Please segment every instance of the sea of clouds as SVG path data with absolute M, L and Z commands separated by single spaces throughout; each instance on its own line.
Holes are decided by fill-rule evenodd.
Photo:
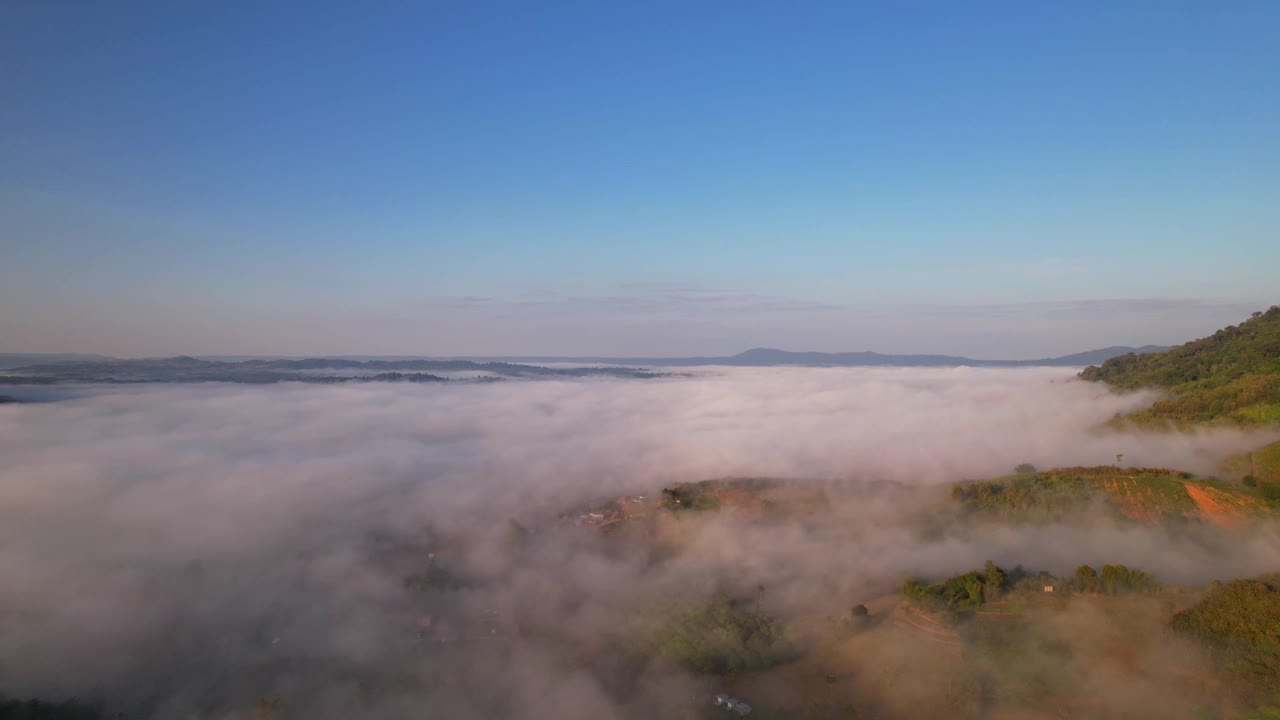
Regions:
M 58 388 L 0 408 L 0 690 L 18 696 L 96 698 L 144 717 L 247 717 L 256 698 L 281 697 L 301 717 L 404 717 L 428 705 L 453 717 L 538 717 L 554 706 L 558 717 L 661 716 L 678 711 L 696 681 L 659 662 L 640 675 L 649 703 L 619 693 L 554 647 L 508 638 L 499 653 L 420 646 L 411 639 L 425 601 L 434 612 L 518 614 L 584 642 L 613 625 L 629 603 L 715 590 L 727 583 L 771 588 L 768 603 L 781 614 L 826 611 L 909 573 L 949 574 L 991 559 L 1061 571 L 1083 562 L 1128 562 L 1183 583 L 1271 570 L 1280 547 L 1273 532 L 1240 537 L 1230 551 L 1136 527 L 994 529 L 977 535 L 920 537 L 893 519 L 902 498 L 927 498 L 932 487 L 961 479 L 1005 474 L 1024 461 L 1039 467 L 1124 463 L 1212 473 L 1221 460 L 1269 439 L 1237 432 L 1119 433 L 1098 428 L 1105 420 L 1150 404 L 1154 393 L 1116 394 L 1060 368 L 992 369 L 960 368 L 699 368 L 686 375 L 650 380 L 581 379 L 442 384 L 272 385 L 199 384 Z M 580 535 L 536 532 L 531 551 L 514 560 L 503 544 L 514 522 L 530 529 L 584 499 L 655 491 L 670 483 L 728 476 L 800 477 L 832 492 L 832 522 L 811 527 L 760 527 L 721 517 L 681 531 L 675 560 L 605 553 Z M 458 564 L 484 583 L 423 601 L 406 596 L 403 577 L 444 543 L 456 550 Z M 891 497 L 869 492 L 863 480 L 908 489 Z

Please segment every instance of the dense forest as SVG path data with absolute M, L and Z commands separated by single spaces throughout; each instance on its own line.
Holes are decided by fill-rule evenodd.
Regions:
M 1192 341 L 1164 352 L 1139 355 L 1129 354 L 1109 359 L 1100 366 L 1090 366 L 1080 373 L 1081 378 L 1091 381 L 1101 381 L 1121 389 L 1156 387 L 1168 389 L 1172 395 L 1148 409 L 1127 417 L 1128 421 L 1140 424 L 1172 424 L 1217 423 L 1247 426 L 1280 422 L 1280 306 L 1273 306 L 1265 312 L 1255 312 L 1252 317 L 1238 325 L 1224 328 L 1208 337 Z

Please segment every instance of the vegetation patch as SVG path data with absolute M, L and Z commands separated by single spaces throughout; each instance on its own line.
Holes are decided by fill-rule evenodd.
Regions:
M 1280 585 L 1260 580 L 1234 580 L 1224 584 L 1215 582 L 1208 595 L 1198 604 L 1175 615 L 1170 623 L 1173 630 L 1201 638 L 1219 654 L 1219 659 L 1231 674 L 1250 679 L 1273 691 L 1280 691 Z
M 1245 487 L 1251 488 L 1259 498 L 1271 505 L 1280 505 L 1280 442 L 1275 442 L 1248 453 L 1233 457 L 1224 463 L 1223 469 L 1226 474 L 1240 479 Z
M 1060 584 L 1067 591 L 1091 593 L 1120 594 L 1146 592 L 1158 589 L 1158 585 L 1154 577 L 1145 571 L 1119 564 L 1103 565 L 1100 573 L 1088 565 L 1079 566 L 1071 578 Z
M 718 593 L 704 602 L 683 604 L 663 610 L 656 628 L 641 640 L 645 650 L 654 649 L 694 672 L 724 675 L 762 670 L 798 657 L 797 647 L 781 623 L 761 610 L 758 601 L 746 601 Z
M 760 494 L 781 486 L 780 481 L 770 478 L 732 478 L 679 484 L 662 490 L 661 501 L 664 508 L 674 511 L 713 511 L 725 507 L 762 507 L 768 502 Z

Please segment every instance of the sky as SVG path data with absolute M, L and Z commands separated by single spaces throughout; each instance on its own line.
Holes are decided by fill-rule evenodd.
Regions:
M 185 354 L 634 355 L 729 354 L 760 345 L 802 350 L 962 354 L 980 358 L 1039 358 L 1110 345 L 1171 344 L 1204 335 L 1275 303 L 1280 244 L 1280 6 L 1275 2 L 890 3 L 81 3 L 56 1 L 0 5 L 0 352 L 101 352 L 124 356 Z

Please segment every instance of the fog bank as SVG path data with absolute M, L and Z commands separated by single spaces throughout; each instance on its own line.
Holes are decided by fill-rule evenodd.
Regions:
M 0 406 L 0 665 L 9 695 L 94 696 L 142 714 L 241 717 L 258 697 L 281 697 L 303 717 L 402 717 L 429 706 L 454 717 L 537 717 L 553 706 L 560 717 L 672 716 L 699 681 L 658 660 L 644 667 L 626 692 L 589 673 L 557 643 L 535 641 L 515 627 L 553 627 L 583 645 L 611 631 L 632 606 L 729 587 L 769 587 L 768 606 L 783 615 L 826 609 L 910 572 L 949 573 L 993 560 L 1058 568 L 1085 562 L 1139 563 L 1179 582 L 1262 570 L 1280 547 L 1266 530 L 1247 539 L 1225 560 L 1193 541 L 1133 527 L 1004 529 L 963 537 L 918 538 L 894 516 L 925 495 L 910 488 L 1007 473 L 1021 461 L 1046 467 L 1123 463 L 1203 471 L 1262 440 L 1235 432 L 1123 435 L 1097 431 L 1098 423 L 1149 404 L 1153 394 L 1115 395 L 1062 369 L 713 369 L 669 379 L 538 381 L 466 385 L 197 385 L 82 388 L 57 401 Z M 659 529 L 668 554 L 604 551 L 583 534 L 540 526 L 570 505 L 598 496 L 653 492 L 670 483 L 726 476 L 764 476 L 832 481 L 833 521 L 800 526 L 756 527 L 731 516 Z M 491 628 L 500 649 L 422 646 L 421 617 L 461 617 L 456 626 Z M 406 578 L 434 569 L 438 552 L 469 582 L 417 595 L 406 593 Z M 511 520 L 535 531 L 518 558 L 508 548 Z M 907 487 L 887 496 L 850 481 L 890 481 Z

